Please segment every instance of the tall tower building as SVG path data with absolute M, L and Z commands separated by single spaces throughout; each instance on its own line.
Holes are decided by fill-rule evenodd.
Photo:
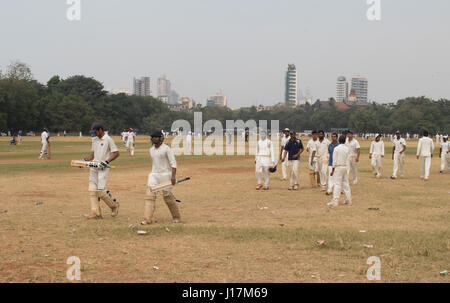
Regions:
M 133 81 L 133 94 L 139 96 L 149 96 L 151 95 L 150 82 L 150 77 L 142 77 L 139 79 L 134 78 Z
M 288 70 L 286 71 L 285 82 L 285 102 L 290 105 L 293 106 L 297 105 L 298 95 L 298 76 L 296 68 L 294 64 L 289 64 L 288 66 Z
M 347 82 L 345 77 L 341 76 L 337 78 L 336 91 L 336 101 L 339 102 L 347 102 L 348 98 L 348 82 Z
M 158 78 L 157 85 L 157 93 L 158 93 L 157 97 L 163 102 L 168 103 L 169 101 L 169 97 L 171 93 L 171 83 L 168 79 L 166 75 L 161 76 L 163 77 Z
M 353 76 L 351 82 L 351 90 L 355 91 L 357 102 L 367 102 L 368 100 L 368 82 L 367 78 L 363 78 L 359 76 Z
M 207 99 L 207 106 L 213 106 L 222 107 L 226 107 L 227 105 L 227 97 L 224 95 L 220 93 L 218 93 L 214 96 L 212 96 Z

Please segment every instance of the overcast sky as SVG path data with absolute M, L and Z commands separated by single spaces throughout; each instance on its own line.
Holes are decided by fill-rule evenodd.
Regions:
M 168 75 L 173 87 L 180 95 L 191 97 L 205 105 L 206 98 L 222 90 L 228 97 L 231 108 L 261 104 L 271 105 L 284 100 L 284 73 L 289 63 L 294 63 L 299 71 L 300 87 L 304 94 L 308 87 L 314 99 L 325 99 L 335 96 L 336 77 L 359 75 L 369 78 L 369 99 L 379 102 L 391 102 L 403 97 L 424 95 L 434 98 L 450 98 L 450 0 L 381 0 L 381 21 L 368 21 L 366 15 L 369 6 L 365 0 L 126 0 L 81 0 L 81 21 L 68 21 L 66 14 L 68 7 L 66 0 L 0 0 L 0 67 L 5 68 L 12 60 L 20 60 L 30 65 L 36 79 L 44 83 L 54 74 L 64 77 L 79 74 L 95 77 L 108 89 L 132 88 L 132 76 L 152 76 L 152 90 L 156 93 L 156 79 L 163 74 Z

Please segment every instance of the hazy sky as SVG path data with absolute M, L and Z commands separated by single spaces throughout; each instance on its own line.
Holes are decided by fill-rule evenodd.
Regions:
M 0 0 L 0 65 L 3 69 L 13 60 L 20 60 L 30 65 L 36 79 L 44 83 L 54 74 L 64 77 L 79 74 L 96 77 L 108 89 L 132 88 L 132 77 L 147 75 L 152 77 L 152 90 L 156 93 L 156 79 L 165 73 L 172 82 L 172 86 L 180 95 L 189 96 L 204 105 L 207 97 L 221 90 L 227 95 L 232 108 L 260 104 L 271 105 L 284 100 L 284 73 L 288 63 L 294 63 L 299 71 L 301 89 L 304 94 L 308 87 L 314 99 L 324 99 L 335 96 L 336 78 L 341 75 L 348 77 L 358 74 L 369 79 L 369 99 L 379 102 L 391 102 L 402 97 L 425 95 L 433 98 L 450 97 L 450 0 L 381 0 L 381 21 L 367 21 L 367 0 L 122 0 L 81 0 L 81 21 L 68 21 L 66 15 L 68 7 L 66 0 Z

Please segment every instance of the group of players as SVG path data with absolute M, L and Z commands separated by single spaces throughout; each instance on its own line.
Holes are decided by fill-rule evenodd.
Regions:
M 354 138 L 352 130 L 348 130 L 340 135 L 334 132 L 331 136 L 331 141 L 326 138 L 324 131 L 314 131 L 306 146 L 306 150 L 309 154 L 308 165 L 311 188 L 319 187 L 328 195 L 333 195 L 333 200 L 326 205 L 330 206 L 338 206 L 341 193 L 345 193 L 344 205 L 352 205 L 352 199 L 349 179 L 351 173 L 353 186 L 358 183 L 358 165 L 360 158 L 360 143 Z M 101 124 L 97 122 L 91 126 L 92 143 L 91 154 L 83 160 L 100 163 L 99 168 L 90 168 L 89 185 L 89 192 L 91 212 L 87 219 L 102 219 L 100 201 L 104 201 L 111 210 L 111 217 L 117 216 L 120 204 L 106 188 L 109 173 L 111 168 L 110 163 L 119 157 L 120 153 L 115 143 Z M 150 187 L 170 181 L 172 185 L 176 185 L 176 173 L 177 165 L 174 153 L 170 147 L 163 143 L 165 136 L 161 131 L 156 131 L 151 134 L 152 146 L 149 151 L 152 162 L 152 172 L 149 174 L 144 202 L 144 219 L 141 224 L 146 225 L 154 222 L 155 203 L 158 192 L 153 192 Z M 285 128 L 283 132 L 279 159 L 282 163 L 282 180 L 286 181 L 289 175 L 289 190 L 299 190 L 299 171 L 300 155 L 305 151 L 302 141 L 298 139 L 295 131 Z M 255 153 L 257 190 L 269 190 L 270 173 L 276 171 L 278 162 L 275 162 L 274 146 L 265 131 L 260 131 Z M 430 165 L 434 150 L 434 144 L 425 131 L 418 143 L 416 156 L 420 161 L 420 178 L 427 181 L 429 177 Z M 393 140 L 392 158 L 394 162 L 393 173 L 390 179 L 396 179 L 400 170 L 400 178 L 404 177 L 404 169 L 406 142 L 398 130 Z M 369 156 L 374 176 L 380 179 L 382 174 L 382 162 L 385 155 L 385 146 L 380 134 L 376 134 L 370 146 Z M 164 200 L 172 214 L 173 222 L 180 222 L 180 213 L 171 187 L 161 190 Z M 446 163 L 450 170 L 450 143 L 446 134 L 440 143 L 440 149 L 439 156 L 441 160 L 440 173 L 444 171 Z M 122 133 L 122 140 L 132 157 L 134 153 L 135 134 L 131 127 L 128 132 Z M 45 129 L 41 135 L 42 148 L 39 159 L 50 157 L 49 150 L 49 132 Z
M 353 135 L 353 131 L 347 130 L 339 136 L 336 132 L 331 135 L 331 143 L 325 136 L 324 131 L 312 131 L 312 137 L 307 144 L 306 150 L 309 154 L 308 165 L 311 187 L 319 187 L 329 195 L 333 194 L 333 200 L 327 204 L 332 207 L 339 205 L 339 199 L 342 191 L 346 197 L 343 205 L 352 205 L 352 200 L 349 179 L 351 173 L 353 186 L 358 183 L 358 164 L 360 156 L 360 145 Z M 298 167 L 299 169 L 300 155 L 305 151 L 302 141 L 296 137 L 296 131 L 285 128 L 281 142 L 280 156 L 282 171 L 282 181 L 286 181 L 289 173 L 289 190 L 298 190 L 299 186 Z M 257 145 L 255 161 L 256 166 L 257 190 L 269 190 L 270 173 L 276 170 L 275 156 L 272 143 L 267 137 L 265 132 L 261 131 Z M 429 180 L 431 161 L 435 147 L 432 139 L 428 137 L 428 131 L 423 131 L 423 137 L 419 139 L 416 156 L 420 161 L 420 178 L 425 181 Z M 400 171 L 400 178 L 404 177 L 406 141 L 401 135 L 400 131 L 396 131 L 393 141 L 392 158 L 394 162 L 391 179 L 396 179 Z M 382 178 L 382 164 L 385 153 L 384 143 L 380 134 L 376 134 L 370 146 L 369 157 L 375 178 Z M 450 170 L 450 143 L 446 134 L 440 144 L 439 156 L 441 160 L 440 172 L 443 173 L 446 164 Z

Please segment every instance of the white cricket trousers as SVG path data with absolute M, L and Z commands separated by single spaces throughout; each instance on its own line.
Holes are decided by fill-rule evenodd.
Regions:
M 264 186 L 268 187 L 270 183 L 270 174 L 269 170 L 270 166 L 263 166 L 262 164 L 258 163 L 256 165 L 256 169 L 255 171 L 258 184 L 258 185 L 262 185 L 263 184 L 263 180 L 262 179 L 264 175 Z
M 349 178 L 350 176 L 350 171 L 352 174 L 352 178 L 353 184 L 357 184 L 358 180 L 358 171 L 357 167 L 356 156 L 350 156 L 348 160 L 347 167 L 347 173 Z
M 43 142 L 42 147 L 39 158 L 41 159 L 45 154 L 46 158 L 48 158 L 48 143 L 46 143 L 48 142 L 44 143 Z
M 400 168 L 400 176 L 403 177 L 404 177 L 404 165 L 405 157 L 404 153 L 400 154 L 401 153 L 394 153 L 394 158 L 393 173 L 392 177 L 396 178 L 397 176 L 398 169 Z
M 430 168 L 431 164 L 431 156 L 421 156 L 419 157 L 420 161 L 420 178 L 424 179 L 422 178 L 428 179 L 429 177 Z
M 327 183 L 327 176 L 328 162 L 328 158 L 327 156 L 323 156 L 319 158 L 318 157 L 317 164 L 318 162 L 318 167 L 320 179 L 320 184 L 322 188 L 326 187 Z
M 447 162 L 447 169 L 450 170 L 450 153 L 442 153 L 441 156 L 441 162 L 440 171 L 442 171 L 445 169 L 445 165 Z
M 334 187 L 333 196 L 333 202 L 338 204 L 341 193 L 343 190 L 346 197 L 346 202 L 351 202 L 352 200 L 347 171 L 347 167 L 345 166 L 336 166 L 335 169 L 333 176 Z
M 331 176 L 332 168 L 332 166 L 328 166 L 328 184 L 327 193 L 332 193 L 333 191 L 333 190 L 335 184 L 334 180 L 334 176 L 335 175 Z
M 371 163 L 372 169 L 374 174 L 378 175 L 376 176 L 381 176 L 382 159 L 381 155 L 373 154 L 372 156 Z
M 282 168 L 282 177 L 283 179 L 287 179 L 287 175 L 288 161 L 286 160 L 284 162 L 283 161 L 281 166 Z M 286 155 L 286 159 L 287 159 L 288 156 L 288 152 Z
M 290 179 L 290 186 L 299 185 L 299 176 L 298 174 L 299 160 L 289 160 L 288 163 Z

